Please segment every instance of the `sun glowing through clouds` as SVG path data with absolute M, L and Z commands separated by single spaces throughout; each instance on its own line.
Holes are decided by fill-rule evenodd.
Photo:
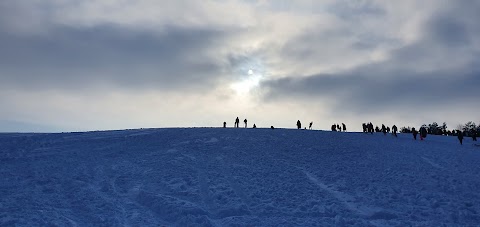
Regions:
M 253 70 L 249 69 L 247 73 L 248 75 L 240 81 L 237 82 L 232 84 L 231 87 L 238 95 L 245 95 L 249 93 L 253 88 L 259 85 L 261 79 L 261 75 L 259 75 L 255 74 Z

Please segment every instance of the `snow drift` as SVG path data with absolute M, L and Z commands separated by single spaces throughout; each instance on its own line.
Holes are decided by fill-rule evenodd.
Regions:
M 204 226 L 397 226 L 478 225 L 480 221 L 480 149 L 468 137 L 462 147 L 454 137 L 429 136 L 426 141 L 414 141 L 411 135 L 401 135 L 397 138 L 390 135 L 316 131 L 312 130 L 207 128 L 177 129 L 151 129 L 74 133 L 40 134 L 0 134 L 0 226 Z

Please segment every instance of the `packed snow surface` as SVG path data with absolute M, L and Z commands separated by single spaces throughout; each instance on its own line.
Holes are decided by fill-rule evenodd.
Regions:
M 425 141 L 414 140 L 410 134 L 401 135 L 397 138 L 390 135 L 283 129 L 180 128 L 176 129 L 151 129 L 74 133 L 44 134 L 0 134 L 0 226 L 443 226 L 480 226 L 480 149 L 468 137 L 462 146 L 455 137 L 429 135 Z

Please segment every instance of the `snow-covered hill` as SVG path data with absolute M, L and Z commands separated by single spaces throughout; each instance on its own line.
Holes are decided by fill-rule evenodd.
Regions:
M 401 135 L 397 138 L 390 135 L 278 129 L 189 128 L 185 129 L 154 129 L 54 134 L 0 134 L 0 226 L 223 226 L 426 226 L 455 225 L 477 226 L 480 222 L 480 147 L 475 146 L 469 137 L 462 147 L 454 137 L 429 136 L 426 141 L 414 141 L 411 135 Z

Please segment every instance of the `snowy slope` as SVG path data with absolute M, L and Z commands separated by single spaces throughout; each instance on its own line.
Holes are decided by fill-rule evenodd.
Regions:
M 480 147 L 475 146 L 469 137 L 462 147 L 454 137 L 428 136 L 427 141 L 414 141 L 410 135 L 400 135 L 397 139 L 390 135 L 278 129 L 195 128 L 191 129 L 154 129 L 56 134 L 0 134 L 0 226 L 190 226 L 438 226 L 442 224 L 476 226 L 480 225 Z

